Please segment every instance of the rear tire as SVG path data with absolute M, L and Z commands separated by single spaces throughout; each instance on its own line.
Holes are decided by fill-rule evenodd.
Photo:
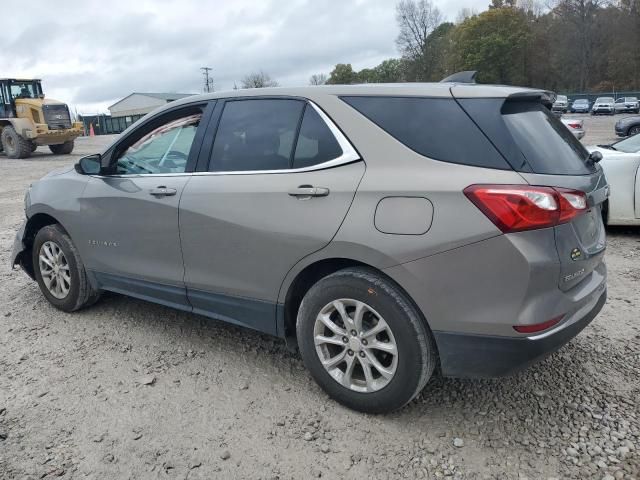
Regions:
M 84 266 L 79 254 L 70 237 L 59 224 L 44 226 L 36 235 L 32 250 L 32 258 L 35 276 L 41 290 L 46 299 L 55 307 L 66 312 L 72 312 L 90 306 L 100 298 L 100 291 L 94 290 L 88 280 Z
M 49 145 L 49 149 L 50 149 L 52 153 L 59 155 L 64 154 L 71 154 L 74 148 L 74 141 L 72 140 L 64 143 L 63 144 Z
M 313 377 L 331 398 L 352 409 L 368 413 L 386 413 L 402 407 L 412 400 L 423 388 L 434 371 L 437 359 L 435 342 L 419 311 L 395 283 L 369 268 L 349 268 L 325 277 L 314 285 L 303 298 L 297 318 L 297 340 L 303 360 Z M 355 321 L 357 311 L 362 311 L 360 323 Z
M 17 133 L 13 126 L 9 125 L 4 127 L 3 127 L 0 138 L 4 151 L 8 158 L 15 159 L 19 159 L 28 158 L 31 154 L 31 142 L 25 139 Z

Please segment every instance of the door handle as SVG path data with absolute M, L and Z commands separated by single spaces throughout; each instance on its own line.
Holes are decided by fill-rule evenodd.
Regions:
M 328 196 L 330 192 L 329 188 L 321 187 L 316 187 L 309 185 L 303 185 L 289 191 L 288 194 L 291 196 L 300 198 L 321 197 Z
M 173 188 L 168 188 L 165 186 L 158 186 L 158 187 L 151 189 L 150 189 L 149 193 L 154 196 L 158 197 L 167 196 L 172 196 L 176 194 L 177 190 Z

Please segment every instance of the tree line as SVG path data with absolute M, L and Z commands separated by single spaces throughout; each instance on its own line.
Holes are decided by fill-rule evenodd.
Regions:
M 401 0 L 396 7 L 396 16 L 399 32 L 396 42 L 401 57 L 386 60 L 374 67 L 355 71 L 350 64 L 337 64 L 328 76 L 320 74 L 311 77 L 310 84 L 335 84 L 438 81 L 455 72 L 465 70 L 478 70 L 477 82 L 530 86 L 563 92 L 640 90 L 640 0 L 555 0 L 543 6 L 534 0 L 493 0 L 486 11 L 479 13 L 463 9 L 455 22 L 445 22 L 437 7 L 429 0 Z

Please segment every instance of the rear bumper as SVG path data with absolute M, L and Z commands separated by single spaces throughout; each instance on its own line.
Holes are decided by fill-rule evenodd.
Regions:
M 535 336 L 521 338 L 475 335 L 433 331 L 439 351 L 443 376 L 474 378 L 499 377 L 511 374 L 541 360 L 568 342 L 584 329 L 599 313 L 606 301 L 606 290 L 603 285 L 599 295 L 581 309 L 579 314 L 555 329 Z
M 579 140 L 581 140 L 585 135 L 585 131 L 581 129 L 571 129 L 572 134 Z

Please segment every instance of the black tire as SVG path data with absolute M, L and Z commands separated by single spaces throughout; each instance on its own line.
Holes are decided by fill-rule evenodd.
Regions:
M 64 143 L 63 144 L 49 145 L 49 149 L 50 149 L 52 153 L 60 155 L 63 154 L 71 154 L 74 148 L 74 141 L 72 140 Z
M 8 158 L 15 159 L 19 159 L 28 158 L 31 154 L 31 142 L 19 135 L 11 125 L 3 127 L 0 138 L 4 151 Z
M 35 152 L 38 146 L 36 143 L 32 142 L 30 142 L 31 151 L 32 153 Z
M 418 310 L 397 285 L 372 269 L 359 267 L 341 270 L 322 279 L 313 286 L 302 299 L 297 319 L 297 336 L 299 348 L 304 362 L 313 377 L 331 398 L 352 409 L 367 413 L 385 413 L 401 408 L 413 399 L 423 388 L 433 373 L 437 360 L 435 343 L 429 329 Z M 316 351 L 314 328 L 319 312 L 333 301 L 340 299 L 351 299 L 363 302 L 380 314 L 390 328 L 397 347 L 397 366 L 394 374 L 385 386 L 372 392 L 358 392 L 344 386 L 325 369 Z
M 36 235 L 32 250 L 32 258 L 36 280 L 45 298 L 55 307 L 66 312 L 72 312 L 90 306 L 100 298 L 100 292 L 93 289 L 88 281 L 84 265 L 76 248 L 69 236 L 59 224 L 44 226 Z M 44 284 L 39 259 L 40 248 L 47 242 L 54 242 L 62 251 L 69 267 L 69 274 L 71 279 L 68 294 L 63 298 L 56 298 Z
M 640 125 L 638 125 L 630 127 L 627 133 L 627 136 L 632 136 L 640 133 Z

